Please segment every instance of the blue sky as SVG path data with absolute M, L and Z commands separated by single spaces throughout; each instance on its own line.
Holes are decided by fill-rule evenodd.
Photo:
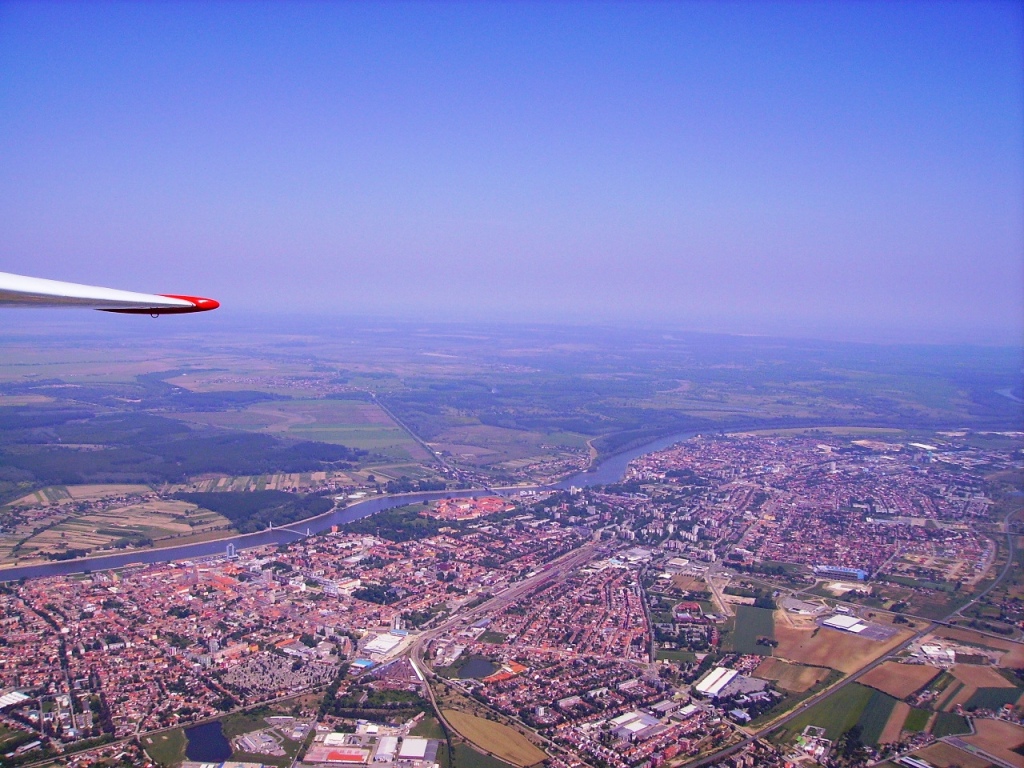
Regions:
M 855 339 L 1019 343 L 1024 335 L 1024 64 L 1022 4 L 1009 2 L 579 3 L 0 3 L 0 270 L 149 291 L 198 293 L 221 299 L 224 313 L 296 310 L 431 318 L 666 324 L 691 329 Z

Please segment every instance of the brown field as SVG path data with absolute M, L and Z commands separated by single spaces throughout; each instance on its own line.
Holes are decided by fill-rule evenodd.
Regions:
M 11 502 L 10 506 L 33 507 L 55 505 L 70 499 L 70 495 L 66 491 L 63 486 L 51 486 L 30 493 Z
M 684 574 L 677 574 L 672 578 L 671 583 L 672 587 L 684 591 L 706 591 L 707 587 L 705 582 L 702 578 L 691 576 Z
M 977 719 L 973 722 L 978 733 L 962 737 L 965 741 L 1006 762 L 1019 768 L 1024 768 L 1024 756 L 1013 751 L 1024 743 L 1024 727 L 1004 721 L 983 719 Z
M 99 484 L 91 485 L 51 486 L 29 494 L 11 502 L 12 505 L 25 506 L 43 506 L 73 501 L 91 501 L 120 496 L 149 494 L 153 490 L 150 486 L 133 484 Z
M 879 744 L 898 742 L 901 734 L 904 722 L 911 709 L 909 704 L 901 701 L 896 703 L 888 720 L 879 738 Z
M 994 637 L 970 630 L 943 627 L 932 633 L 935 637 L 952 639 L 996 649 L 1002 649 L 1004 653 L 999 662 L 998 666 L 1005 668 L 1019 668 L 1024 667 L 1024 644 L 1015 642 L 1001 638 Z
M 961 701 L 965 701 L 973 694 L 976 689 L 971 686 L 965 686 L 962 682 L 954 681 L 937 697 L 935 707 L 937 711 L 947 712 L 952 710 L 954 700 L 960 699 Z M 966 697 L 961 695 L 966 692 Z
M 152 488 L 148 485 L 128 484 L 105 484 L 101 485 L 76 485 L 66 486 L 67 493 L 76 501 L 91 500 L 120 496 L 146 494 L 151 492 Z
M 886 661 L 860 678 L 859 682 L 863 684 L 877 689 L 898 699 L 902 699 L 921 689 L 939 674 L 939 669 L 930 666 L 914 664 L 903 664 L 890 661 Z
M 988 761 L 943 742 L 937 742 L 915 753 L 914 756 L 925 760 L 938 768 L 949 768 L 953 766 L 960 766 L 960 768 L 989 768 L 992 764 Z
M 16 406 L 35 405 L 53 402 L 54 398 L 48 396 L 38 395 L 0 395 L 0 407 L 7 406 Z
M 776 681 L 779 687 L 790 692 L 799 693 L 806 691 L 822 680 L 826 678 L 829 672 L 828 668 L 792 664 L 774 657 L 767 657 L 755 670 L 754 675 L 763 679 Z
M 989 687 L 997 688 L 1002 687 L 1014 687 L 1009 681 L 989 667 L 976 665 L 962 664 L 957 664 L 950 669 L 951 674 L 967 686 L 972 686 L 976 688 Z
M 950 673 L 963 685 L 954 693 L 947 695 L 940 705 L 942 711 L 953 711 L 957 705 L 963 705 L 970 699 L 979 688 L 1010 688 L 1014 686 L 990 667 L 978 665 L 958 664 L 950 669 Z
M 530 766 L 545 760 L 549 756 L 519 732 L 508 726 L 479 717 L 455 710 L 445 709 L 443 713 L 444 718 L 463 736 L 482 749 L 505 761 L 518 766 Z
M 856 671 L 900 644 L 913 634 L 911 630 L 902 630 L 886 642 L 877 642 L 849 633 L 818 628 L 813 625 L 794 626 L 779 618 L 778 614 L 786 612 L 776 611 L 775 636 L 779 644 L 775 651 L 775 656 L 807 665 L 829 667 L 848 674 Z
M 947 697 L 941 707 L 941 711 L 946 712 L 953 712 L 957 706 L 965 704 L 977 691 L 977 687 L 968 685 L 963 685 L 953 694 Z
M 906 435 L 905 430 L 895 428 L 873 427 L 832 426 L 834 427 L 788 428 L 757 430 L 735 433 L 729 433 L 738 435 L 771 436 L 813 435 L 826 433 L 837 436 L 853 436 L 876 435 L 897 436 Z
M 91 553 L 108 547 L 122 538 L 142 537 L 150 539 L 156 547 L 198 540 L 193 536 L 203 536 L 202 540 L 223 537 L 231 523 L 225 518 L 213 512 L 197 509 L 195 505 L 182 501 L 165 499 L 148 501 L 135 505 L 99 510 L 83 514 L 71 514 L 71 507 L 67 507 L 68 514 L 37 533 L 25 536 L 15 549 L 4 552 L 0 561 L 6 565 L 18 563 L 24 564 L 52 554 L 72 549 L 82 549 Z

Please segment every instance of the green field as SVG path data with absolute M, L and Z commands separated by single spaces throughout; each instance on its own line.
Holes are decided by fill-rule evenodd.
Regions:
M 825 728 L 827 738 L 834 740 L 859 722 L 866 708 L 876 692 L 868 687 L 855 683 L 845 686 L 827 698 L 790 721 L 780 733 L 779 740 L 787 740 L 801 733 L 806 726 L 811 725 Z
M 979 709 L 997 710 L 1007 704 L 1013 704 L 1022 696 L 1022 690 L 1018 688 L 998 687 L 986 687 L 977 689 L 973 695 L 964 704 L 964 709 L 971 711 Z
M 454 768 L 515 768 L 510 764 L 502 761 L 492 756 L 481 753 L 469 745 L 464 743 L 458 743 L 454 749 Z
M 432 715 L 426 715 L 421 720 L 411 731 L 409 735 L 443 741 L 447 738 L 437 719 Z
M 863 729 L 861 738 L 863 743 L 871 745 L 877 744 L 878 740 L 882 733 L 896 703 L 896 699 L 882 692 L 875 690 L 863 710 L 857 722 Z
M 677 662 L 691 662 L 696 660 L 696 656 L 692 651 L 670 650 L 659 649 L 656 653 L 656 659 Z
M 299 439 L 338 444 L 370 451 L 397 459 L 423 459 L 428 458 L 422 448 L 377 405 L 367 401 L 328 399 L 297 399 L 286 401 L 256 404 L 241 410 L 187 413 L 178 417 L 189 422 L 254 432 L 260 432 Z
M 268 727 L 265 717 L 275 714 L 268 707 L 258 707 L 258 708 L 229 715 L 220 720 L 224 735 L 228 739 L 253 731 Z
M 903 730 L 915 732 L 920 732 L 924 730 L 927 725 L 930 714 L 927 710 L 915 708 L 913 708 L 908 714 L 903 726 Z
M 187 743 L 183 729 L 179 728 L 142 738 L 142 745 L 153 760 L 164 766 L 174 766 L 184 760 Z
M 739 653 L 769 656 L 772 650 L 770 646 L 758 645 L 756 641 L 758 637 L 765 637 L 774 638 L 774 624 L 773 611 L 769 609 L 746 606 L 737 606 L 736 611 L 735 627 L 732 636 L 733 649 Z
M 932 728 L 932 734 L 937 738 L 939 738 L 950 735 L 969 733 L 971 729 L 969 724 L 965 717 L 952 713 L 944 712 L 940 712 L 937 716 L 934 724 Z

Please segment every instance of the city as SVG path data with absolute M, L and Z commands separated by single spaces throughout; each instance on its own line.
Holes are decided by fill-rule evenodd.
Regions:
M 825 716 L 795 731 L 782 718 L 835 687 L 882 697 L 855 748 L 883 756 L 948 745 L 950 722 L 986 723 L 1019 729 L 1024 679 L 998 674 L 1024 665 L 1019 598 L 1000 605 L 998 615 L 966 611 L 1005 563 L 1004 537 L 978 530 L 995 505 L 976 471 L 1001 472 L 1020 463 L 1019 453 L 973 448 L 964 435 L 945 435 L 937 446 L 817 435 L 698 437 L 634 460 L 618 485 L 409 505 L 289 544 L 242 550 L 218 557 L 7 584 L 1 598 L 5 642 L 0 648 L 4 727 L 24 736 L 12 759 L 110 742 L 68 764 L 154 745 L 161 734 L 270 702 L 293 701 L 288 729 L 265 720 L 235 752 L 254 762 L 303 759 L 307 764 L 432 762 L 449 742 L 410 734 L 437 721 L 485 750 L 494 734 L 475 735 L 474 722 L 501 724 L 514 733 L 504 741 L 551 765 L 620 768 L 685 763 L 735 745 L 732 759 L 763 765 L 799 764 L 848 748 Z M 850 686 L 838 687 L 883 660 L 893 669 L 872 683 L 871 671 Z M 935 681 L 949 675 L 959 685 L 946 697 Z M 436 520 L 433 535 L 410 537 L 425 520 Z M 405 762 L 421 745 L 436 757 Z M 891 694 L 892 679 L 914 680 Z

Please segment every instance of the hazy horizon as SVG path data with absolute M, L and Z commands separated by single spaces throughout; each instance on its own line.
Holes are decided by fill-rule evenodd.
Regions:
M 873 342 L 1020 345 L 1024 338 L 1024 24 L 1019 3 L 335 3 L 2 3 L 0 20 L 0 271 L 146 291 L 212 296 L 224 304 L 213 316 L 159 320 L 198 332 L 259 315 L 366 316 L 416 321 L 509 322 L 672 328 L 696 332 Z M 106 317 L 82 322 L 100 328 L 135 320 Z

